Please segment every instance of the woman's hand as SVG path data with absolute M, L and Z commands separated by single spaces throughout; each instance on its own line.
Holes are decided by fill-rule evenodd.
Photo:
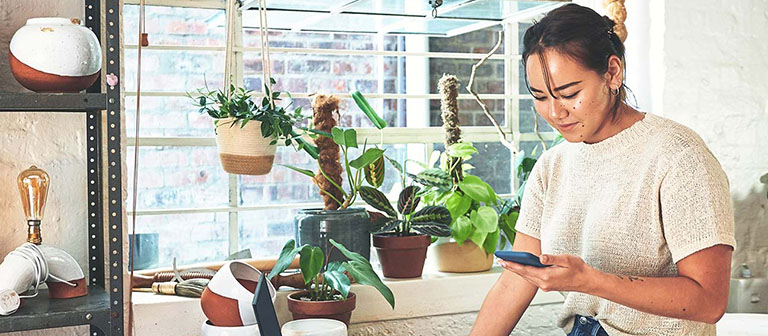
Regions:
M 519 275 L 532 284 L 544 291 L 573 291 L 577 292 L 588 293 L 594 284 L 593 280 L 599 272 L 585 263 L 580 257 L 572 255 L 541 255 L 540 260 L 542 264 L 554 266 L 540 268 L 538 267 L 522 265 L 517 263 L 500 260 L 497 262 L 504 268 Z

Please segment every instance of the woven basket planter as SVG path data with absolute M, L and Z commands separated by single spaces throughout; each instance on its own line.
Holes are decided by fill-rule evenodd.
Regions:
M 269 173 L 272 167 L 277 146 L 269 144 L 274 139 L 273 137 L 263 138 L 261 130 L 261 122 L 257 121 L 250 121 L 244 127 L 240 127 L 240 121 L 230 128 L 233 119 L 218 119 L 218 126 L 215 124 L 217 136 L 217 145 L 223 169 L 227 172 L 232 174 L 251 175 L 264 175 Z

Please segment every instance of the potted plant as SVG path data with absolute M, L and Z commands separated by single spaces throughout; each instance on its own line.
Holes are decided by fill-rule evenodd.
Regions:
M 359 191 L 362 199 L 369 205 L 384 213 L 372 212 L 371 229 L 373 236 L 373 244 L 376 249 L 382 268 L 385 277 L 396 278 L 411 278 L 421 276 L 426 256 L 427 248 L 432 242 L 431 236 L 438 237 L 445 237 L 451 235 L 451 214 L 444 206 L 428 205 L 416 211 L 421 201 L 421 187 L 412 185 L 405 188 L 400 192 L 396 209 L 390 202 L 384 194 L 376 188 L 365 186 L 361 187 Z M 390 160 L 401 173 L 405 174 L 404 169 L 394 162 Z
M 269 274 L 269 280 L 273 277 L 287 269 L 298 253 L 300 257 L 300 269 L 308 290 L 294 292 L 288 296 L 288 308 L 294 319 L 315 318 L 326 318 L 335 319 L 349 324 L 352 311 L 356 305 L 356 297 L 354 293 L 350 292 L 351 282 L 346 272 L 359 284 L 372 286 L 377 289 L 394 309 L 395 303 L 394 293 L 385 285 L 374 271 L 369 261 L 358 253 L 352 252 L 339 243 L 332 239 L 328 239 L 324 249 L 317 246 L 306 245 L 296 246 L 294 240 L 288 241 L 283 248 L 274 269 Z M 345 261 L 329 261 L 329 257 L 334 248 L 344 255 Z
M 368 231 L 369 215 L 363 207 L 350 207 L 357 198 L 358 192 L 365 181 L 374 186 L 380 186 L 384 178 L 383 159 L 384 150 L 377 147 L 369 148 L 363 143 L 361 155 L 352 160 L 350 151 L 360 148 L 357 139 L 357 132 L 353 129 L 343 129 L 338 127 L 339 98 L 331 95 L 316 95 L 313 100 L 313 128 L 304 130 L 312 135 L 317 146 L 317 158 L 318 168 L 317 172 L 286 165 L 284 166 L 311 177 L 324 201 L 324 208 L 301 209 L 295 220 L 297 240 L 300 244 L 320 245 L 320 233 L 324 226 L 329 237 L 347 246 L 350 250 L 360 254 L 369 260 L 370 254 L 370 235 Z M 386 122 L 377 115 L 359 92 L 354 92 L 353 97 L 370 121 L 380 130 L 386 126 Z M 332 261 L 339 260 L 342 256 L 337 253 L 330 256 Z
M 297 144 L 299 149 L 304 149 L 311 155 L 316 156 L 316 149 L 304 141 L 294 129 L 295 124 L 305 119 L 301 113 L 301 106 L 289 111 L 293 101 L 286 106 L 279 106 L 275 102 L 282 100 L 280 91 L 273 91 L 265 84 L 265 96 L 258 106 L 252 99 L 252 91 L 230 85 L 227 90 L 210 90 L 206 87 L 197 91 L 195 96 L 188 94 L 195 102 L 201 113 L 206 113 L 214 119 L 214 125 L 219 153 L 223 169 L 230 174 L 261 175 L 269 173 L 272 167 L 278 141 L 287 145 Z M 274 79 L 270 78 L 270 83 L 275 84 Z

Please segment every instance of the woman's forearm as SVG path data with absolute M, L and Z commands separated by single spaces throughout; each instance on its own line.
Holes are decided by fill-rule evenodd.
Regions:
M 518 322 L 532 300 L 537 291 L 536 287 L 529 283 L 521 277 L 511 272 L 505 270 L 499 279 L 490 290 L 483 303 L 474 326 L 470 335 L 482 336 L 509 335 Z
M 691 278 L 682 276 L 674 277 L 639 277 L 604 273 L 596 270 L 593 276 L 592 287 L 587 289 L 585 293 L 597 296 L 643 312 L 669 317 L 703 322 L 713 324 L 717 322 L 723 315 L 727 304 L 727 295 L 723 296 L 722 293 L 712 293 Z

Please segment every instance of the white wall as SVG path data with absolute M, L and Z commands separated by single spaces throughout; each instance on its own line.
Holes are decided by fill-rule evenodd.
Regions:
M 761 0 L 707 0 L 676 0 L 663 2 L 663 8 L 651 8 L 651 12 L 663 15 L 663 31 L 650 26 L 652 43 L 664 44 L 651 51 L 650 60 L 656 65 L 652 70 L 653 81 L 650 85 L 663 84 L 661 95 L 656 94 L 653 99 L 664 109 L 656 112 L 692 128 L 701 135 L 720 162 L 729 177 L 734 204 L 738 247 L 735 252 L 733 268 L 746 261 L 752 268 L 754 273 L 765 274 L 768 269 L 768 204 L 765 185 L 759 183 L 759 177 L 768 171 L 768 75 L 768 2 Z M 651 6 L 661 6 L 657 0 Z

